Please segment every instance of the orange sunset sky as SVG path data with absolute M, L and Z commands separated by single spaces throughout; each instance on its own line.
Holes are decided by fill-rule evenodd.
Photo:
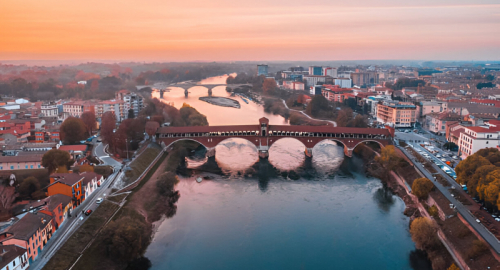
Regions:
M 312 60 L 408 59 L 449 60 L 500 60 L 500 0 L 469 1 L 459 0 L 376 0 L 351 0 L 347 1 L 317 0 L 230 1 L 226 0 L 162 0 L 81 1 L 65 0 L 0 0 L 0 60 L 57 60 L 80 59 L 84 60 L 155 61 Z

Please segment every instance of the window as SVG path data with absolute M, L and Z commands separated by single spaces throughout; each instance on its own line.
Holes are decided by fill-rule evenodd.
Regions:
M 11 167 L 12 171 L 14 168 L 14 166 L 12 164 Z
M 28 169 L 28 165 L 25 165 L 25 169 Z
M 33 165 L 31 165 L 30 168 L 33 169 Z

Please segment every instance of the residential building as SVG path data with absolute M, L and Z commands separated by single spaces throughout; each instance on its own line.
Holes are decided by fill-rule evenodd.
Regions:
M 0 242 L 4 245 L 15 245 L 26 249 L 29 263 L 32 263 L 38 256 L 52 236 L 55 230 L 52 221 L 52 216 L 43 211 L 38 212 L 27 213 L 18 221 L 4 231 L 0 237 Z
M 50 196 L 57 194 L 62 194 L 71 197 L 73 200 L 73 208 L 79 205 L 86 199 L 85 195 L 84 186 L 83 182 L 84 178 L 82 175 L 75 173 L 57 173 L 50 176 L 50 184 L 47 189 L 48 190 L 47 194 Z
M 144 106 L 144 98 L 140 95 L 136 93 L 132 93 L 129 91 L 125 90 L 121 90 L 116 93 L 116 100 L 120 100 L 124 101 L 123 108 L 118 109 L 120 110 L 120 117 L 123 119 L 128 118 L 128 114 L 130 109 L 134 110 L 134 115 L 137 116 Z
M 473 154 L 479 150 L 485 148 L 498 148 L 500 144 L 500 120 L 490 120 L 486 125 L 482 126 L 464 127 L 464 131 L 460 133 L 459 146 L 459 153 L 463 159 Z
M 93 172 L 84 172 L 79 174 L 84 177 L 83 183 L 85 192 L 85 197 L 87 197 L 91 195 L 103 182 L 105 178 L 101 175 L 97 174 Z
M 378 84 L 379 82 L 379 74 L 376 72 L 355 72 L 350 74 L 353 84 L 359 86 L 367 85 L 372 84 Z
M 305 85 L 303 82 L 297 81 L 283 81 L 283 88 L 286 89 L 298 91 L 304 91 L 305 89 Z
M 406 127 L 412 127 L 416 121 L 416 107 L 413 103 L 407 102 L 384 101 L 377 104 L 377 121 L 384 124 L 397 128 Z
M 323 70 L 321 75 L 328 76 L 335 78 L 337 78 L 337 68 L 329 67 L 322 67 Z
M 459 115 L 448 112 L 434 112 L 426 115 L 423 127 L 427 130 L 433 133 L 438 134 L 446 134 L 446 123 L 449 122 L 456 122 L 460 120 L 461 118 Z
M 334 84 L 341 87 L 342 88 L 351 88 L 352 86 L 352 80 L 349 78 L 338 78 L 334 80 Z
M 331 79 L 332 78 L 328 76 L 314 75 L 305 75 L 304 77 L 303 75 L 303 79 L 307 84 L 307 86 L 311 86 L 316 85 L 319 83 L 326 83 L 328 77 L 329 78 Z
M 103 101 L 96 104 L 95 107 L 96 118 L 101 119 L 103 114 L 106 112 L 110 111 L 114 113 L 117 122 L 120 122 L 127 118 L 128 112 L 125 111 L 125 102 L 122 100 L 106 100 L 108 101 Z
M 31 169 L 38 169 L 42 168 L 41 164 L 42 156 L 44 155 L 38 154 L 29 154 L 31 155 L 13 156 L 0 156 L 0 171 L 20 170 Z
M 53 102 L 48 102 L 50 103 L 45 103 L 41 105 L 41 116 L 48 117 L 57 117 L 59 113 L 58 110 L 57 105 Z
M 27 249 L 14 245 L 2 245 L 0 248 L 2 249 L 0 255 L 0 270 L 23 270 L 28 269 L 29 265 L 27 254 Z
M 75 101 L 71 102 L 65 103 L 63 105 L 63 112 L 73 117 L 81 117 L 82 114 L 86 112 L 91 112 L 95 114 L 95 102 L 89 101 Z
M 325 75 L 323 73 L 323 67 L 319 66 L 310 66 L 309 69 L 309 75 L 312 76 L 316 75 L 317 76 L 321 76 Z
M 447 110 L 447 102 L 435 101 L 424 101 L 420 102 L 421 106 L 421 117 L 431 113 L 440 112 L 446 112 Z
M 257 76 L 261 76 L 262 75 L 267 76 L 268 74 L 268 65 L 266 65 L 260 64 L 262 65 L 257 65 Z
M 351 89 L 340 88 L 339 86 L 331 85 L 323 85 L 322 90 L 322 95 L 327 99 L 330 101 L 343 103 L 346 98 L 345 95 L 347 93 L 352 93 Z

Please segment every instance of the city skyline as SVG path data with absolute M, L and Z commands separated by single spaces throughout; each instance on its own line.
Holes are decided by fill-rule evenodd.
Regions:
M 500 60 L 500 3 L 491 0 L 475 1 L 474 5 L 465 1 L 422 1 L 402 4 L 398 1 L 386 0 L 376 4 L 368 1 L 358 0 L 342 3 L 320 0 L 305 3 L 301 1 L 269 1 L 260 0 L 249 3 L 237 3 L 225 0 L 205 2 L 199 1 L 186 1 L 171 3 L 159 1 L 140 3 L 130 0 L 114 3 L 91 1 L 76 4 L 57 0 L 29 1 L 3 3 L 0 12 L 0 35 L 3 39 L 0 49 L 0 60 L 70 60 L 74 59 L 128 61 L 300 61 L 343 60 L 465 60 L 488 61 Z

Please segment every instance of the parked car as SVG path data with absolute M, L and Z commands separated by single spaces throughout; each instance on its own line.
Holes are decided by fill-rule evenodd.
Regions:
M 478 223 L 482 222 L 478 219 L 476 219 L 476 222 Z
M 88 216 L 92 213 L 92 210 L 91 209 L 87 209 L 89 210 L 85 211 L 85 215 Z
M 101 198 L 97 198 L 96 203 L 97 204 L 98 204 L 102 203 L 103 199 Z
M 454 155 L 451 157 L 456 160 L 458 160 L 458 157 Z
M 495 221 L 500 222 L 500 218 L 495 218 Z

